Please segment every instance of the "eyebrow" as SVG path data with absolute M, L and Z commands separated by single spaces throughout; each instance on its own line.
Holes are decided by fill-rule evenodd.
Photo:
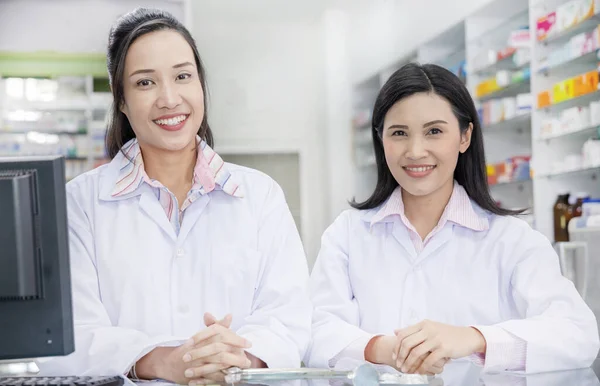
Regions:
M 423 126 L 423 128 L 436 124 L 441 124 L 439 123 L 447 124 L 447 122 L 443 120 L 435 120 L 425 123 Z M 406 125 L 401 125 L 395 124 L 397 125 L 392 125 L 388 127 L 388 131 L 390 129 L 408 129 L 408 126 Z
M 130 78 L 131 77 L 138 74 L 154 73 L 156 71 L 152 69 L 139 69 L 141 70 L 134 71 L 134 72 L 130 74 Z M 189 62 L 184 62 L 174 65 L 173 68 L 175 69 L 188 66 L 193 66 L 193 63 Z

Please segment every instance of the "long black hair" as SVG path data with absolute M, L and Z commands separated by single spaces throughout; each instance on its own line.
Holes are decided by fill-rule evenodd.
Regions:
M 390 108 L 400 100 L 419 92 L 435 93 L 449 102 L 458 121 L 461 133 L 465 132 L 471 122 L 473 126 L 470 145 L 464 153 L 460 153 L 454 173 L 454 179 L 463 186 L 469 196 L 478 206 L 487 211 L 499 215 L 515 215 L 522 214 L 524 210 L 509 210 L 498 206 L 490 195 L 487 179 L 483 140 L 480 124 L 476 108 L 468 90 L 459 78 L 445 68 L 432 64 L 419 65 L 413 62 L 405 65 L 391 75 L 380 91 L 374 105 L 372 120 L 372 133 L 378 177 L 374 192 L 366 201 L 358 203 L 354 200 L 349 204 L 358 209 L 372 209 L 377 207 L 387 200 L 398 185 L 386 162 L 383 145 L 381 140 L 384 118 Z
M 138 8 L 124 15 L 118 19 L 110 30 L 107 57 L 108 74 L 113 96 L 113 102 L 110 112 L 105 143 L 108 156 L 113 159 L 125 143 L 134 138 L 135 134 L 128 119 L 120 109 L 124 101 L 124 93 L 123 88 L 125 60 L 129 48 L 136 39 L 151 32 L 162 30 L 172 30 L 178 32 L 189 44 L 193 52 L 204 97 L 204 117 L 198 130 L 198 134 L 209 146 L 213 147 L 213 136 L 207 120 L 206 108 L 207 92 L 204 69 L 194 40 L 188 30 L 174 17 L 169 13 L 158 9 Z

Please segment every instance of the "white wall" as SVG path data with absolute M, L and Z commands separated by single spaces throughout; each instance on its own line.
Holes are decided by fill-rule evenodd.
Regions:
M 323 166 L 325 128 L 324 119 L 324 57 L 322 49 L 322 30 L 320 20 L 312 18 L 304 19 L 298 17 L 278 19 L 244 17 L 236 13 L 228 14 L 212 2 L 191 2 L 193 34 L 206 69 L 209 92 L 209 120 L 215 136 L 216 148 L 232 148 L 254 152 L 258 149 L 296 149 L 301 152 L 300 167 L 302 179 L 301 189 L 303 217 L 303 239 L 310 265 L 314 261 L 320 244 L 320 237 L 328 221 L 324 215 L 327 205 L 326 170 Z
M 139 6 L 160 8 L 170 12 L 176 17 L 184 21 L 183 3 L 169 0 L 149 0 L 143 1 L 123 0 L 0 0 L 0 51 L 50 51 L 73 52 L 96 52 L 105 53 L 108 41 L 108 35 L 111 26 L 119 16 L 130 11 Z
M 362 81 L 387 66 L 403 58 L 421 44 L 432 38 L 463 19 L 493 0 L 406 0 L 391 1 L 386 0 L 370 0 L 351 13 L 351 25 L 349 29 L 350 53 L 350 73 L 354 82 Z

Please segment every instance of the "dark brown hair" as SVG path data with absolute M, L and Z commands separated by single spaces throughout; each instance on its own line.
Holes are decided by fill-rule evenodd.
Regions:
M 194 40 L 188 30 L 175 18 L 169 13 L 161 10 L 142 8 L 138 8 L 118 19 L 111 29 L 109 36 L 107 59 L 108 74 L 113 96 L 113 102 L 109 113 L 107 133 L 105 141 L 107 154 L 111 158 L 118 154 L 124 144 L 136 137 L 128 119 L 120 108 L 124 102 L 124 93 L 123 89 L 125 61 L 126 55 L 130 47 L 136 39 L 151 32 L 162 30 L 174 30 L 181 34 L 191 47 L 193 52 L 204 96 L 205 112 L 204 117 L 198 130 L 198 135 L 212 147 L 213 143 L 213 136 L 207 120 L 206 107 L 207 95 L 206 91 L 205 72 Z
M 355 208 L 364 210 L 376 208 L 387 200 L 399 184 L 392 175 L 386 162 L 383 144 L 381 140 L 384 119 L 389 109 L 397 102 L 416 93 L 434 93 L 444 98 L 451 105 L 453 112 L 457 119 L 462 134 L 468 129 L 470 122 L 473 126 L 470 146 L 464 153 L 460 153 L 454 173 L 454 179 L 463 186 L 469 196 L 480 208 L 497 215 L 515 215 L 522 214 L 525 210 L 511 210 L 499 207 L 491 196 L 488 185 L 485 156 L 482 132 L 476 108 L 468 90 L 459 78 L 447 69 L 433 64 L 420 65 L 415 63 L 408 63 L 395 72 L 382 87 L 375 102 L 372 117 L 372 135 L 378 175 L 377 183 L 373 193 L 366 201 L 360 203 L 353 200 L 349 203 Z

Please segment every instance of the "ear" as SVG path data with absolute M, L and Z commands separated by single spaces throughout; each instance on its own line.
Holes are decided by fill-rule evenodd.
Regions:
M 473 129 L 473 125 L 471 121 L 468 127 L 461 135 L 460 150 L 459 148 L 460 153 L 464 153 L 469 148 L 471 141 L 471 137 Z

